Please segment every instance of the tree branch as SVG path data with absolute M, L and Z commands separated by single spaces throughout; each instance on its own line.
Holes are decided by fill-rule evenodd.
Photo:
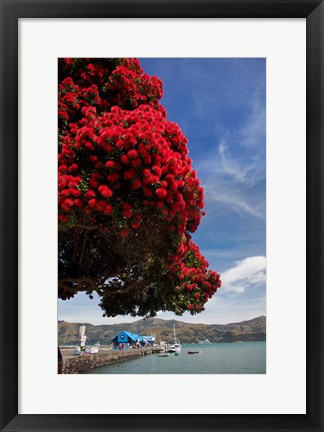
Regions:
M 89 278 L 66 278 L 58 280 L 58 286 L 66 290 L 73 292 L 77 291 L 78 292 L 96 291 L 99 296 L 103 296 L 119 294 L 124 294 L 129 292 L 135 289 L 135 284 L 131 284 L 127 289 L 121 289 L 113 290 L 108 287 L 104 289 L 97 286 L 102 284 L 106 278 L 100 281 L 95 279 Z M 81 286 L 86 285 L 88 286 Z

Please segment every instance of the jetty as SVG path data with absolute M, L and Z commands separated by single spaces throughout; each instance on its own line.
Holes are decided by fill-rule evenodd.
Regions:
M 68 347 L 60 347 L 63 358 L 63 365 L 62 374 L 77 374 L 106 365 L 113 364 L 125 361 L 147 355 L 160 352 L 160 348 L 154 347 L 144 347 L 137 349 L 114 350 L 109 347 L 100 347 L 98 353 L 94 354 L 90 354 L 82 353 L 82 355 L 74 355 L 74 348 Z

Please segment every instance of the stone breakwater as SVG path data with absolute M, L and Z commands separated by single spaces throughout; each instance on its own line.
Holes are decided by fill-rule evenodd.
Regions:
M 99 354 L 83 354 L 79 356 L 65 356 L 63 350 L 63 367 L 62 374 L 78 374 L 86 371 L 92 369 L 100 367 L 105 365 L 117 363 L 140 357 L 144 355 L 151 354 L 156 351 L 151 348 L 145 348 L 138 350 L 133 349 L 122 351 L 109 350 L 102 352 L 97 353 Z

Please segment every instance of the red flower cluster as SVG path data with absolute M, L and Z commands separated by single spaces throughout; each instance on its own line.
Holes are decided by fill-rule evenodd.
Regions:
M 59 106 L 58 113 L 61 120 L 65 122 L 78 115 L 84 106 L 95 106 L 101 114 L 115 105 L 127 109 L 133 109 L 142 104 L 153 102 L 165 116 L 165 111 L 158 102 L 163 93 L 161 80 L 155 76 L 151 77 L 144 73 L 137 59 L 75 59 L 68 58 L 59 60 L 64 63 L 64 68 L 68 76 L 59 83 Z
M 178 290 L 188 298 L 188 309 L 193 313 L 201 311 L 204 304 L 220 285 L 219 274 L 207 270 L 208 264 L 201 255 L 197 246 L 189 240 L 189 233 L 196 230 L 200 222 L 204 207 L 203 190 L 192 166 L 192 161 L 188 156 L 187 140 L 177 124 L 167 120 L 165 111 L 158 101 L 162 96 L 162 83 L 158 78 L 146 76 L 137 59 L 61 59 L 66 73 L 59 82 L 59 152 L 58 159 L 59 223 L 64 224 L 91 224 L 102 228 L 102 232 L 112 231 L 125 238 L 137 230 L 145 227 L 145 218 L 148 213 L 158 223 L 167 223 L 170 231 L 175 233 L 175 238 L 181 239 L 176 256 L 168 257 L 173 262 L 168 266 L 173 278 L 180 281 Z
M 176 123 L 171 123 L 150 105 L 142 105 L 133 111 L 123 110 L 115 106 L 102 116 L 97 116 L 95 108 L 83 107 L 82 112 L 81 128 L 78 124 L 70 124 L 70 131 L 65 132 L 61 140 L 62 145 L 59 157 L 59 189 L 60 221 L 65 220 L 74 215 L 79 221 L 84 217 L 89 218 L 91 208 L 91 220 L 102 224 L 102 214 L 115 215 L 104 223 L 111 225 L 118 220 L 117 226 L 124 217 L 123 228 L 139 229 L 144 207 L 155 208 L 160 217 L 170 222 L 170 229 L 180 234 L 185 231 L 194 232 L 199 224 L 203 205 L 203 190 L 191 165 L 191 159 L 187 157 L 187 140 Z M 124 210 L 124 195 L 128 195 L 130 209 Z M 73 189 L 77 189 L 78 196 Z M 76 204 L 74 198 L 78 199 Z
M 175 280 L 177 284 L 177 289 L 179 293 L 185 301 L 188 310 L 193 314 L 204 310 L 204 305 L 213 295 L 221 285 L 221 282 L 219 274 L 208 269 L 209 264 L 201 254 L 198 246 L 191 240 L 190 235 L 185 235 L 178 249 L 178 253 L 174 256 L 169 257 L 170 265 L 169 263 L 170 274 L 170 278 Z
M 142 72 L 140 78 L 137 71 L 130 69 L 125 66 L 118 66 L 112 73 L 106 85 L 106 91 L 111 91 L 117 94 L 113 99 L 113 103 L 123 108 L 128 102 L 129 108 L 133 109 L 137 107 L 141 104 L 149 103 L 151 101 L 155 99 L 160 99 L 162 96 L 162 82 L 156 77 L 150 77 Z

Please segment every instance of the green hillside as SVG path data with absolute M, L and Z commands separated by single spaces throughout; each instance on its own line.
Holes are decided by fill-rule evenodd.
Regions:
M 196 343 L 200 340 L 208 339 L 211 342 L 261 341 L 266 340 L 266 316 L 261 316 L 251 320 L 223 325 L 219 324 L 191 324 L 175 320 L 166 320 L 155 318 L 140 320 L 131 323 L 108 325 L 101 325 L 95 326 L 89 323 L 83 323 L 86 325 L 87 345 L 95 344 L 98 340 L 102 345 L 109 345 L 113 337 L 121 331 L 124 330 L 134 333 L 138 333 L 138 328 L 141 335 L 155 335 L 157 343 L 161 340 L 168 341 L 173 341 L 173 325 L 176 324 L 176 330 L 177 338 L 183 343 Z M 70 323 L 63 321 L 58 321 L 58 339 L 59 345 L 73 345 L 78 343 L 79 337 L 79 328 L 82 323 Z

